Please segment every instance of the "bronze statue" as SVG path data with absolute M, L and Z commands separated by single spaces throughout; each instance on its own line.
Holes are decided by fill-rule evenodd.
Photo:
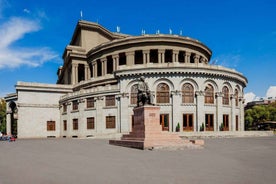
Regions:
M 137 104 L 137 107 L 142 106 L 146 105 L 144 104 L 153 105 L 152 100 L 152 96 L 147 83 L 146 84 L 145 79 L 142 75 L 140 78 L 140 82 L 139 80 L 138 85 Z

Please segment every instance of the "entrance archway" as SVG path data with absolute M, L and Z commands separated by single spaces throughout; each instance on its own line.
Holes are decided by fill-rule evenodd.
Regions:
M 10 122 L 7 123 L 10 123 L 11 130 L 11 134 L 16 137 L 17 137 L 17 126 L 18 112 L 16 104 L 14 101 L 12 101 L 9 103 L 10 113 Z

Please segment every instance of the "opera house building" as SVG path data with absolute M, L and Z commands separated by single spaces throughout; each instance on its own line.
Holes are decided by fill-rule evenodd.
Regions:
M 160 124 L 163 130 L 183 134 L 190 132 L 198 133 L 203 132 L 213 133 L 223 131 L 244 131 L 244 117 L 243 90 L 247 84 L 247 79 L 240 73 L 232 69 L 210 64 L 212 52 L 207 46 L 197 40 L 179 35 L 167 34 L 144 34 L 137 36 L 123 34 L 118 32 L 114 33 L 96 23 L 81 20 L 77 24 L 70 42 L 66 47 L 63 54 L 63 65 L 57 71 L 58 78 L 56 84 L 47 84 L 27 82 L 16 82 L 16 92 L 5 97 L 7 104 L 7 132 L 16 135 L 20 138 L 69 137 L 86 137 L 124 134 L 131 131 L 133 122 L 133 110 L 137 105 L 137 84 L 141 75 L 145 78 L 153 98 L 154 105 L 160 107 Z

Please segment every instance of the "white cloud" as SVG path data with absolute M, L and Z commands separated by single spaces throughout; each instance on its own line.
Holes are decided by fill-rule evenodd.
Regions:
M 226 67 L 232 68 L 236 68 L 239 64 L 241 59 L 241 56 L 238 54 L 224 54 L 226 55 L 221 55 L 216 57 L 216 58 L 213 59 L 213 63 L 212 61 L 211 64 L 215 64 L 220 65 Z
M 267 98 L 272 97 L 272 98 L 276 98 L 276 86 L 270 86 L 267 91 L 266 96 Z
M 23 8 L 23 12 L 28 13 L 26 14 L 30 14 L 30 10 L 29 10 L 25 8 L 24 10 Z
M 58 58 L 58 54 L 57 54 L 50 49 L 46 47 L 38 48 L 12 48 L 12 44 L 21 39 L 27 34 L 33 32 L 39 31 L 41 28 L 38 22 L 31 20 L 17 17 L 13 17 L 8 20 L 1 25 L 0 26 L 0 69 L 5 68 L 15 68 L 20 66 L 25 65 L 33 67 L 37 67 L 45 62 Z
M 244 94 L 245 104 L 247 104 L 247 103 L 255 100 L 256 96 L 253 92 L 249 92 L 249 93 Z

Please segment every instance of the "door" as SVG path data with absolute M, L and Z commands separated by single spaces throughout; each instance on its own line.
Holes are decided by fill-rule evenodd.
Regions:
M 160 124 L 162 127 L 162 131 L 169 131 L 169 114 L 160 114 Z
M 212 114 L 205 114 L 205 130 L 208 131 L 214 131 L 214 115 Z
M 194 130 L 193 125 L 193 114 L 183 114 L 183 131 L 192 131 Z

